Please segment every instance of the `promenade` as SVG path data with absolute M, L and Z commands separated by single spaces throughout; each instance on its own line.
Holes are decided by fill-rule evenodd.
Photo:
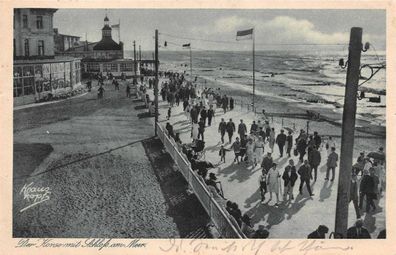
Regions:
M 237 127 L 241 118 L 249 130 L 253 120 L 263 120 L 260 114 L 256 115 L 240 105 L 235 105 L 235 109 L 224 114 L 222 109 L 217 109 L 211 126 L 205 128 L 205 159 L 217 165 L 217 168 L 209 169 L 209 173 L 214 173 L 221 183 L 225 198 L 237 203 L 242 212 L 250 216 L 256 230 L 259 224 L 266 226 L 269 230 L 270 234 L 269 238 L 305 238 L 320 225 L 327 225 L 331 233 L 334 229 L 339 169 L 337 167 L 335 182 L 325 181 L 327 153 L 324 147 L 320 148 L 321 158 L 321 163 L 318 169 L 318 177 L 316 182 L 311 181 L 311 185 L 314 195 L 311 199 L 304 185 L 302 196 L 298 191 L 300 180 L 298 179 L 294 188 L 294 194 L 295 200 L 289 201 L 282 201 L 282 195 L 280 195 L 280 207 L 274 207 L 276 200 L 274 194 L 272 201 L 268 201 L 269 197 L 267 192 L 265 202 L 261 204 L 261 198 L 259 190 L 259 177 L 261 173 L 261 169 L 259 165 L 255 167 L 249 166 L 244 162 L 239 164 L 233 163 L 234 155 L 232 150 L 226 153 L 226 162 L 221 164 L 218 152 L 222 143 L 218 131 L 218 125 L 222 117 L 226 122 L 231 118 Z M 159 120 L 164 127 L 167 122 L 172 123 L 175 133 L 179 133 L 182 143 L 190 143 L 192 140 L 190 136 L 191 124 L 184 113 L 182 104 L 173 106 L 171 120 L 166 120 L 168 104 L 160 99 L 159 106 Z M 372 238 L 376 238 L 379 232 L 385 228 L 385 194 L 380 200 L 375 212 L 367 214 L 363 212 L 362 217 L 365 226 L 371 234 Z M 300 129 L 305 129 L 306 120 L 284 120 L 283 126 L 279 118 L 269 124 L 275 128 L 276 136 L 280 129 L 286 127 L 293 128 L 292 123 L 297 131 L 292 136 L 296 138 Z M 360 150 L 374 150 L 373 146 L 381 143 L 374 139 L 356 139 L 354 163 Z M 310 134 L 317 130 L 320 136 L 329 132 L 340 133 L 340 128 L 326 123 L 313 123 L 310 130 Z M 288 163 L 287 155 L 280 159 L 277 145 L 275 145 L 272 156 L 275 163 L 277 163 L 281 174 Z M 350 203 L 348 220 L 351 227 L 357 218 L 352 203 Z M 336 137 L 336 152 L 340 155 L 340 140 Z M 226 134 L 224 147 L 230 149 L 231 145 Z M 296 164 L 299 157 L 291 156 Z M 265 149 L 265 154 L 270 150 L 267 143 Z M 238 134 L 234 133 L 233 142 Z M 297 163 L 296 167 L 298 169 L 301 163 Z M 322 139 L 322 144 L 326 143 Z

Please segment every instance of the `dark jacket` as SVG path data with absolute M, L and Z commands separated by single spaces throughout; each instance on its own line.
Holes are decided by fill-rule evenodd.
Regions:
M 311 176 L 310 174 L 311 170 L 311 167 L 308 165 L 303 165 L 299 168 L 298 173 L 299 174 L 301 179 L 304 180 L 309 180 Z
M 213 109 L 209 109 L 207 112 L 207 117 L 211 119 L 214 115 L 214 113 Z
M 359 196 L 358 195 L 358 185 L 356 181 L 354 182 L 351 181 L 350 188 L 350 196 L 349 201 L 356 200 L 358 200 Z
M 256 132 L 258 129 L 258 125 L 256 124 L 252 124 L 250 130 L 251 133 Z
M 309 153 L 308 157 L 309 163 L 312 166 L 319 166 L 321 161 L 321 155 L 319 151 L 317 150 L 313 150 Z
M 288 148 L 292 148 L 293 142 L 293 136 L 292 135 L 288 135 L 286 139 L 288 143 Z
M 247 133 L 247 128 L 245 124 L 244 123 L 240 123 L 238 126 L 238 134 L 243 134 L 243 135 Z
M 306 149 L 307 145 L 306 140 L 302 139 L 301 139 L 297 141 L 297 150 L 300 152 L 304 152 Z
M 218 130 L 221 132 L 225 132 L 227 128 L 227 123 L 225 122 L 221 122 L 220 121 Z
M 227 122 L 226 127 L 227 132 L 231 132 L 229 133 L 233 132 L 231 133 L 235 132 L 235 124 L 232 122 Z
M 281 133 L 279 134 L 278 135 L 276 139 L 276 142 L 277 144 L 283 146 L 281 145 L 285 145 L 286 139 L 287 138 L 285 134 Z
M 265 158 L 264 156 L 261 166 L 266 172 L 270 171 L 268 170 L 271 169 L 273 163 L 273 159 L 272 158 L 268 158 L 267 155 Z
M 319 147 L 321 143 L 321 137 L 319 136 L 314 136 L 314 139 L 316 147 L 319 148 Z
M 203 109 L 202 111 L 201 109 L 200 116 L 204 119 L 208 118 L 207 117 L 207 111 Z
M 350 228 L 347 231 L 347 238 L 352 239 L 371 239 L 371 237 L 368 231 L 365 228 L 361 227 L 358 235 L 358 230 L 355 226 Z
M 288 185 L 290 181 L 291 186 L 295 186 L 294 185 L 298 177 L 295 166 L 291 166 L 290 165 L 286 166 L 284 173 L 283 172 L 282 178 L 284 181 L 284 186 L 288 186 Z M 289 169 L 291 173 L 290 177 L 289 175 Z
M 360 188 L 359 189 L 361 193 L 374 193 L 375 184 L 374 181 L 373 177 L 372 177 L 369 175 L 364 175 L 361 180 L 360 184 Z

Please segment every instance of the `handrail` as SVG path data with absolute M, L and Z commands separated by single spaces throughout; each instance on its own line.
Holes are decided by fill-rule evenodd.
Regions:
M 178 149 L 177 144 L 173 140 L 169 138 L 162 126 L 157 122 L 158 132 L 158 136 L 164 145 L 165 148 L 171 156 L 180 169 L 182 174 L 208 214 L 221 235 L 222 237 L 227 238 L 245 238 L 245 236 L 240 229 L 233 224 L 222 207 L 218 203 L 213 197 L 210 192 L 204 184 L 192 169 L 190 164 Z M 216 214 L 212 211 L 216 210 Z

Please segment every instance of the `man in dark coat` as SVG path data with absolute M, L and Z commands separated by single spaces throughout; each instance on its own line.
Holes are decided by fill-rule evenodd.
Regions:
M 319 136 L 317 131 L 315 131 L 314 134 L 313 138 L 314 140 L 315 145 L 319 150 L 321 143 L 321 137 Z
M 352 227 L 347 230 L 347 238 L 350 239 L 371 239 L 371 237 L 367 229 L 363 227 L 363 221 L 360 219 L 356 221 L 355 226 Z
M 224 120 L 224 118 L 222 118 L 220 123 L 219 124 L 218 131 L 221 135 L 221 142 L 224 143 L 224 136 L 227 129 L 227 124 Z
M 283 157 L 283 149 L 286 142 L 287 137 L 286 136 L 283 129 L 280 130 L 280 135 L 279 133 L 276 139 L 276 142 L 279 148 L 280 156 L 281 157 Z
M 298 177 L 297 173 L 296 172 L 296 168 L 295 168 L 293 159 L 290 159 L 289 161 L 289 165 L 287 166 L 286 167 L 284 172 L 282 176 L 282 178 L 284 181 L 284 189 L 283 200 L 285 201 L 288 194 L 289 194 L 289 199 L 294 199 L 293 192 L 293 188 Z
M 207 112 L 208 124 L 208 126 L 211 126 L 212 120 L 213 116 L 214 118 L 214 112 L 212 104 Z
M 289 130 L 288 135 L 286 139 L 287 143 L 287 147 L 286 152 L 288 155 L 288 157 L 291 157 L 291 154 L 290 154 L 293 144 L 293 140 L 292 131 L 290 131 Z
M 373 177 L 369 175 L 368 171 L 365 170 L 363 173 L 363 176 L 361 180 L 360 185 L 359 192 L 360 190 L 359 204 L 359 208 L 362 209 L 363 205 L 363 200 L 365 196 L 366 198 L 366 212 L 369 212 L 371 206 L 375 211 L 376 207 L 373 201 L 373 195 L 375 187 L 375 183 Z
M 198 111 L 196 107 L 194 105 L 190 111 L 190 113 L 191 119 L 193 123 L 197 123 L 198 113 Z
M 226 128 L 228 135 L 229 139 L 229 143 L 231 143 L 233 135 L 233 134 L 235 131 L 235 125 L 232 120 L 231 118 L 227 124 L 226 123 Z
M 252 124 L 251 123 L 250 134 L 256 134 L 256 133 L 258 130 L 258 126 L 255 122 L 254 120 Z
M 204 126 L 206 126 L 206 124 L 207 112 L 205 107 L 204 106 L 200 112 L 201 119 L 203 120 Z
M 204 142 L 204 137 L 205 125 L 203 120 L 202 117 L 198 123 L 199 126 L 198 131 L 198 140 L 201 137 Z
M 238 133 L 241 139 L 245 136 L 246 133 L 247 135 L 247 128 L 245 124 L 245 122 L 244 124 L 242 119 L 241 118 L 240 123 L 238 126 Z
M 317 178 L 317 174 L 318 166 L 320 165 L 321 161 L 321 155 L 316 146 L 314 146 L 311 151 L 308 155 L 308 158 L 309 164 L 312 168 L 311 173 L 311 179 L 313 179 L 316 183 Z M 313 178 L 312 173 L 313 171 L 314 175 L 314 178 Z
M 297 150 L 300 156 L 299 157 L 300 162 L 303 162 L 305 154 L 306 154 L 307 142 L 305 138 L 302 137 L 297 139 Z
M 319 225 L 319 227 L 313 232 L 309 234 L 307 238 L 310 239 L 325 239 L 326 236 L 325 236 L 328 232 L 329 230 L 327 226 L 323 225 Z
M 302 188 L 304 184 L 305 183 L 310 196 L 311 196 L 315 195 L 312 193 L 310 185 L 311 169 L 308 163 L 308 160 L 304 160 L 304 164 L 299 168 L 298 173 L 300 176 L 300 182 L 299 191 L 302 196 Z

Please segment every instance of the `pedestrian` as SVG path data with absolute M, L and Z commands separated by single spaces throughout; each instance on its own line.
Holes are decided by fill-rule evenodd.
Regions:
M 266 138 L 269 137 L 271 130 L 271 128 L 269 124 L 269 121 L 265 121 L 265 126 L 264 124 L 266 135 L 265 139 Z
M 284 146 L 286 142 L 287 137 L 286 136 L 283 129 L 280 130 L 280 135 L 279 133 L 276 139 L 276 142 L 278 146 L 280 154 L 280 157 L 283 157 Z
M 265 200 L 265 195 L 267 192 L 267 172 L 263 169 L 261 174 L 259 178 L 259 188 L 261 196 L 261 202 L 264 202 Z
M 255 143 L 254 149 L 255 159 L 255 167 L 257 164 L 261 164 L 261 163 L 263 159 L 264 153 L 264 149 L 265 143 L 264 138 L 260 136 L 258 140 Z
M 256 134 L 258 131 L 258 126 L 254 120 L 253 123 L 251 125 L 250 130 L 250 134 Z
M 191 111 L 190 109 L 190 113 L 191 119 L 193 123 L 197 123 L 198 121 L 198 111 L 196 106 L 192 106 Z
M 241 230 L 245 235 L 247 238 L 251 238 L 255 232 L 252 226 L 250 217 L 245 213 L 242 217 L 242 221 Z
M 129 98 L 131 97 L 130 90 L 131 92 L 131 89 L 129 85 L 130 84 L 127 84 L 126 89 L 126 97 Z
M 254 148 L 255 144 L 253 143 L 253 139 L 249 138 L 248 141 L 248 143 L 246 145 L 246 154 L 248 158 L 248 164 L 249 164 L 253 165 L 254 163 Z
M 334 148 L 332 147 L 336 148 L 336 144 L 332 137 L 330 135 L 327 141 L 325 146 L 327 153 L 328 156 L 331 152 L 331 148 Z
M 314 196 L 314 194 L 312 192 L 310 185 L 310 175 L 311 171 L 310 167 L 308 163 L 308 160 L 304 160 L 304 164 L 299 168 L 298 173 L 300 176 L 300 182 L 299 191 L 301 196 L 302 194 L 302 188 L 304 184 L 305 183 L 310 196 Z
M 203 120 L 204 126 L 206 126 L 207 111 L 206 110 L 205 106 L 204 105 L 202 109 L 200 112 L 201 119 Z
M 299 161 L 302 163 L 304 161 L 304 157 L 306 153 L 307 143 L 306 135 L 304 130 L 301 130 L 300 133 L 299 137 L 296 140 L 296 144 L 297 150 L 299 154 Z
M 236 161 L 239 165 L 240 162 L 239 159 L 241 147 L 241 144 L 238 137 L 236 137 L 236 141 L 233 143 L 231 147 L 234 151 L 235 156 L 234 160 L 234 164 Z
M 193 140 L 193 141 L 198 140 L 199 128 L 199 127 L 198 123 L 195 123 L 195 121 L 192 125 L 192 129 L 191 136 Z
M 356 214 L 356 218 L 358 219 L 361 217 L 358 202 L 359 197 L 358 194 L 358 190 L 357 175 L 354 173 L 352 173 L 350 188 L 349 202 L 349 204 L 352 200 Z
M 363 227 L 363 220 L 359 219 L 358 219 L 355 224 L 355 226 L 351 227 L 347 230 L 347 238 L 350 239 L 371 239 L 371 237 L 367 229 Z
M 229 102 L 230 106 L 230 110 L 233 110 L 234 108 L 234 99 L 231 97 L 230 96 Z
M 319 150 L 321 143 L 321 137 L 319 136 L 317 130 L 316 132 L 315 130 L 314 135 L 313 137 L 316 148 Z
M 207 112 L 208 124 L 208 126 L 211 126 L 212 120 L 213 116 L 214 118 L 214 112 L 213 107 L 211 104 Z
M 282 178 L 284 181 L 284 191 L 283 198 L 284 202 L 287 198 L 287 195 L 289 195 L 289 199 L 293 200 L 294 199 L 293 190 L 295 183 L 298 177 L 294 163 L 293 159 L 290 159 L 289 161 L 289 165 L 287 166 L 286 167 L 284 172 L 282 176 Z
M 167 121 L 166 128 L 166 129 L 168 133 L 169 137 L 174 137 L 174 135 L 173 126 L 168 122 Z
M 241 211 L 238 206 L 239 205 L 234 202 L 232 204 L 232 214 L 231 214 L 235 219 L 238 223 L 241 228 L 242 222 L 242 215 Z
M 269 142 L 269 146 L 271 150 L 271 153 L 273 153 L 274 145 L 276 140 L 275 137 L 275 132 L 274 128 L 271 128 L 268 140 Z
M 330 169 L 332 172 L 332 177 L 330 181 L 334 181 L 335 175 L 335 169 L 337 166 L 338 159 L 338 155 L 335 151 L 335 147 L 332 147 L 331 150 L 332 151 L 329 155 L 327 161 L 327 167 L 326 176 L 325 180 L 329 180 L 329 175 Z
M 98 98 L 101 99 L 104 97 L 104 91 L 105 91 L 102 85 L 100 85 L 100 87 L 98 89 Z
M 230 150 L 227 149 L 226 150 L 222 144 L 221 147 L 219 151 L 220 161 L 221 162 L 225 163 L 225 160 L 226 152 Z
M 224 94 L 224 96 L 221 101 L 222 103 L 222 107 L 225 115 L 228 105 L 228 100 L 226 96 Z
M 272 200 L 272 193 L 275 193 L 276 197 L 276 201 L 275 206 L 278 206 L 279 200 L 279 179 L 281 176 L 278 169 L 277 170 L 277 165 L 276 163 L 272 163 L 272 165 L 267 175 L 268 183 L 268 190 L 270 195 L 270 199 L 268 200 Z
M 241 137 L 240 142 L 241 146 L 240 153 L 241 161 L 245 161 L 246 150 L 248 139 L 247 135 L 243 136 L 245 137 Z
M 319 166 L 321 162 L 321 155 L 316 146 L 313 146 L 312 150 L 308 155 L 308 162 L 312 169 L 311 170 L 311 179 L 314 179 L 315 183 L 317 179 L 317 171 Z M 315 174 L 313 175 L 312 176 L 312 171 Z
M 325 239 L 326 237 L 327 232 L 328 234 L 329 228 L 327 226 L 323 225 L 319 225 L 317 229 L 313 232 L 309 234 L 307 238 L 310 239 Z
M 290 156 L 291 158 L 291 154 L 290 153 L 293 146 L 293 140 L 292 131 L 290 131 L 289 130 L 288 135 L 286 139 L 286 144 L 287 144 L 286 146 L 287 150 L 286 148 L 286 152 L 289 158 Z
M 190 120 L 190 113 L 191 107 L 187 102 L 187 104 L 184 110 L 186 117 L 187 120 Z
M 263 131 L 263 127 L 259 127 L 259 130 L 257 134 L 256 134 L 259 138 L 260 136 L 264 138 L 266 137 L 266 134 L 264 130 Z
M 167 120 L 169 120 L 171 116 L 171 107 L 169 107 L 167 113 Z
M 198 132 L 198 140 L 201 136 L 201 138 L 204 142 L 204 138 L 205 126 L 203 118 L 202 117 L 198 123 L 199 127 Z
M 266 171 L 268 174 L 268 172 L 271 168 L 273 165 L 273 160 L 271 156 L 271 154 L 269 151 L 266 156 L 266 157 L 263 158 L 261 165 L 262 169 Z
M 232 120 L 233 119 L 229 119 L 229 121 L 226 125 L 226 129 L 228 134 L 229 139 L 229 143 L 231 143 L 233 135 L 233 134 L 235 131 L 235 125 Z
M 224 136 L 227 129 L 227 124 L 224 120 L 224 118 L 222 118 L 220 123 L 219 124 L 218 131 L 221 135 L 221 142 L 224 143 Z
M 366 210 L 367 214 L 370 210 L 370 206 L 373 210 L 377 210 L 373 200 L 373 195 L 375 192 L 375 182 L 373 178 L 369 173 L 368 171 L 364 170 L 363 173 L 363 177 L 361 178 L 359 190 L 360 194 L 359 195 L 359 207 L 361 211 L 363 208 L 363 201 L 365 197 L 366 199 Z
M 240 123 L 238 126 L 238 133 L 241 139 L 245 136 L 246 133 L 247 135 L 247 128 L 245 124 L 245 122 L 244 124 L 242 119 L 241 118 Z

